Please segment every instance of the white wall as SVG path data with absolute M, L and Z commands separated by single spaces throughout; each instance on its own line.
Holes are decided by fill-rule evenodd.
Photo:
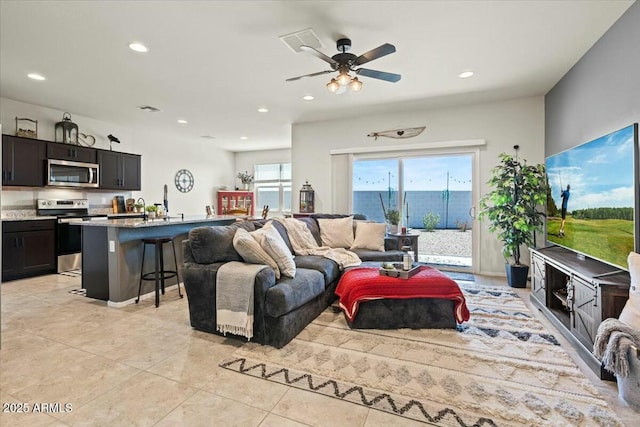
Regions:
M 121 143 L 112 145 L 114 150 L 142 155 L 142 191 L 130 192 L 108 192 L 97 190 L 88 191 L 51 189 L 26 190 L 3 188 L 1 202 L 3 207 L 10 206 L 35 206 L 36 198 L 88 198 L 91 205 L 110 205 L 114 194 L 137 198 L 142 196 L 148 204 L 161 203 L 163 199 L 163 185 L 167 183 L 168 189 L 170 214 L 204 214 L 206 205 L 215 205 L 216 190 L 221 185 L 233 186 L 235 174 L 233 153 L 213 147 L 209 141 L 181 141 L 163 134 L 101 121 L 72 113 L 72 121 L 78 125 L 80 132 L 96 136 L 95 148 L 109 149 L 109 143 L 106 135 L 112 134 L 118 137 Z M 0 97 L 0 117 L 3 132 L 7 134 L 15 134 L 15 117 L 27 117 L 38 120 L 38 139 L 55 141 L 55 123 L 61 120 L 64 112 Z M 193 173 L 195 180 L 194 189 L 188 193 L 179 193 L 174 184 L 174 178 L 177 171 L 184 168 L 188 169 Z
M 383 115 L 376 115 L 340 120 L 297 124 L 293 125 L 291 157 L 292 161 L 293 188 L 299 188 L 307 178 L 315 189 L 316 203 L 316 212 L 335 213 L 335 209 L 344 208 L 340 201 L 349 199 L 347 183 L 333 194 L 332 189 L 332 179 L 346 180 L 348 176 L 344 173 L 346 165 L 333 166 L 330 151 L 347 147 L 376 147 L 392 145 L 479 139 L 486 139 L 486 145 L 480 148 L 479 165 L 480 195 L 486 194 L 490 190 L 486 183 L 490 176 L 490 170 L 498 163 L 498 154 L 502 152 L 513 153 L 514 144 L 520 145 L 520 157 L 532 163 L 544 163 L 544 97 L 532 97 L 491 103 L 444 108 L 407 111 L 395 110 Z M 486 224 L 476 228 L 480 234 L 479 239 L 482 249 L 475 270 L 485 274 L 504 275 L 504 259 L 501 253 L 501 244 L 487 229 Z M 426 131 L 414 138 L 398 140 L 387 138 L 374 139 L 366 136 L 371 132 L 426 125 Z M 292 205 L 298 206 L 298 194 L 294 191 Z

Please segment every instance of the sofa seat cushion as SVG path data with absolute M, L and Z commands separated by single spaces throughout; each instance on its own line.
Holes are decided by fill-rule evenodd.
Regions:
M 324 275 L 316 270 L 301 268 L 297 270 L 295 279 L 283 276 L 280 281 L 266 291 L 265 302 L 265 311 L 269 316 L 277 318 L 298 308 L 322 294 L 325 289 Z
M 322 256 L 309 255 L 307 256 L 295 256 L 295 261 L 297 268 L 301 268 L 315 270 L 323 274 L 326 286 L 336 280 L 340 274 L 339 266 L 336 262 Z
M 402 261 L 402 259 L 404 252 L 397 250 L 393 250 L 382 252 L 364 249 L 355 249 L 351 251 L 356 253 L 362 261 L 374 261 L 378 262 L 389 261 L 389 262 Z

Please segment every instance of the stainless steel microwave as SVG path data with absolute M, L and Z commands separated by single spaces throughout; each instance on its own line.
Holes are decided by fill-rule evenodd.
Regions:
M 47 159 L 47 173 L 46 177 L 48 186 L 83 187 L 91 187 L 95 188 L 99 186 L 99 164 Z

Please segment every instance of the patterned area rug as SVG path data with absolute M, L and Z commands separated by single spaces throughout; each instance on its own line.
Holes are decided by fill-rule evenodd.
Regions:
M 621 422 L 555 339 L 528 310 L 522 300 L 510 288 L 482 286 L 471 283 L 461 283 L 471 314 L 471 319 L 456 329 L 349 330 L 341 311 L 332 305 L 281 350 L 249 342 L 236 351 L 233 358 L 225 360 L 220 366 L 244 374 L 315 392 L 437 426 L 623 426 Z

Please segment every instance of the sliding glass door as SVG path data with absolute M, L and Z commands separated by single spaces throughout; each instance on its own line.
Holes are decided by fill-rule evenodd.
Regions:
M 451 155 L 427 155 L 407 157 L 372 158 L 356 158 L 353 162 L 353 212 L 365 214 L 367 218 L 378 221 L 384 221 L 383 209 L 398 209 L 402 214 L 401 224 L 419 235 L 419 260 L 431 264 L 472 267 L 473 183 L 473 154 L 453 154 Z

